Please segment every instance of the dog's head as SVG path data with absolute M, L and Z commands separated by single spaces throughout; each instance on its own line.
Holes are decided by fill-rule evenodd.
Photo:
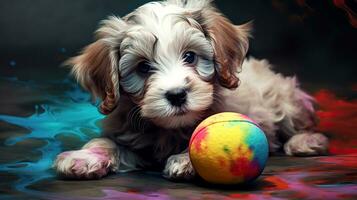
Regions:
M 105 114 L 109 114 L 116 106 L 126 106 L 117 104 L 121 95 L 127 95 L 140 107 L 141 115 L 158 125 L 167 128 L 176 128 L 194 124 L 201 118 L 203 113 L 212 106 L 214 98 L 214 88 L 218 86 L 232 89 L 237 87 L 239 83 L 237 74 L 242 63 L 248 47 L 249 25 L 235 26 L 212 6 L 210 0 L 169 0 L 162 2 L 156 2 L 145 4 L 122 19 L 113 16 L 103 21 L 97 32 L 97 40 L 85 48 L 80 55 L 69 60 L 69 64 L 73 66 L 72 71 L 79 82 L 95 96 L 102 98 L 103 102 L 100 106 L 100 111 Z

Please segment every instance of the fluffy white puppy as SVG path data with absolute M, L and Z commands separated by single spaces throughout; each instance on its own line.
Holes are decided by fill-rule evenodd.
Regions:
M 317 155 L 326 154 L 328 142 L 326 137 L 312 131 L 316 123 L 312 97 L 302 91 L 294 77 L 284 77 L 273 72 L 268 62 L 264 60 L 244 59 L 248 48 L 249 24 L 235 26 L 216 9 L 209 0 L 170 0 L 160 2 L 154 2 L 145 4 L 123 18 L 110 17 L 102 22 L 96 34 L 97 40 L 85 48 L 81 54 L 67 62 L 73 67 L 72 72 L 82 86 L 90 91 L 94 96 L 103 99 L 99 110 L 107 116 L 104 123 L 103 137 L 91 140 L 80 150 L 65 152 L 57 156 L 54 166 L 59 175 L 71 178 L 99 178 L 110 172 L 116 172 L 120 170 L 145 169 L 163 169 L 164 176 L 173 179 L 189 179 L 196 176 L 186 150 L 191 133 L 199 122 L 210 115 L 224 111 L 238 112 L 247 115 L 256 121 L 264 130 L 269 141 L 271 153 L 282 149 L 288 155 Z

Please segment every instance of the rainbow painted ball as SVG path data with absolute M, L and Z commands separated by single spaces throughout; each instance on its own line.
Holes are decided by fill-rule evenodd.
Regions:
M 243 183 L 255 180 L 262 172 L 265 166 L 269 152 L 268 142 L 264 133 L 254 121 L 246 116 L 241 114 L 230 112 L 224 112 L 209 117 L 200 123 L 194 131 L 190 140 L 189 151 L 191 161 L 196 171 L 202 179 L 208 182 L 218 184 L 236 184 Z

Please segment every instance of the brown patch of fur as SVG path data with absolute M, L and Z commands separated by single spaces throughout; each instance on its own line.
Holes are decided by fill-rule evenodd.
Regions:
M 92 93 L 94 97 L 98 97 L 104 100 L 103 101 L 99 108 L 100 112 L 104 114 L 108 114 L 115 108 L 116 104 L 116 98 L 115 94 L 113 90 L 113 85 L 110 74 L 111 72 L 111 61 L 109 57 L 109 48 L 100 40 L 99 40 L 89 45 L 82 51 L 81 55 L 72 58 L 65 63 L 68 65 L 73 66 L 72 72 L 78 81 L 84 88 L 88 90 Z
M 210 7 L 203 10 L 198 13 L 193 13 L 191 14 L 202 26 L 206 35 L 212 40 L 212 44 L 214 48 L 215 54 L 215 59 L 217 63 L 216 68 L 218 79 L 220 84 L 225 87 L 232 89 L 238 87 L 239 81 L 237 74 L 238 73 L 247 51 L 249 45 L 248 40 L 251 23 L 240 26 L 235 26 L 226 18 L 219 13 L 214 8 Z

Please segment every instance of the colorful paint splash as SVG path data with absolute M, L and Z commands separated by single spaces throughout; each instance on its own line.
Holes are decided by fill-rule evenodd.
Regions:
M 45 95 L 44 99 L 50 103 L 47 104 L 35 105 L 36 111 L 33 115 L 26 117 L 22 117 L 7 115 L 0 115 L 0 120 L 27 129 L 29 133 L 19 136 L 8 138 L 5 142 L 5 146 L 12 146 L 20 142 L 30 139 L 36 139 L 46 142 L 43 146 L 34 150 L 40 153 L 40 158 L 36 161 L 32 162 L 24 161 L 17 161 L 12 163 L 0 164 L 0 172 L 5 172 L 18 175 L 20 179 L 12 183 L 15 189 L 22 192 L 33 192 L 26 187 L 31 184 L 47 178 L 53 177 L 54 173 L 50 171 L 51 166 L 55 156 L 62 151 L 63 145 L 57 137 L 61 135 L 74 135 L 83 143 L 87 141 L 92 137 L 100 134 L 100 128 L 97 122 L 104 117 L 99 114 L 95 106 L 90 103 L 90 98 L 88 94 L 80 89 L 77 85 L 67 80 L 53 84 L 61 85 L 67 85 L 70 89 L 64 92 L 64 96 Z M 38 86 L 33 83 L 23 82 L 19 81 L 15 78 L 16 84 L 30 85 L 33 89 Z M 88 135 L 85 130 L 91 130 L 96 135 Z
M 282 159 L 285 159 L 287 165 L 285 168 L 278 170 L 268 165 L 267 169 L 260 181 L 265 182 L 264 186 L 253 192 L 238 192 L 230 194 L 229 197 L 241 199 L 249 199 L 253 200 L 262 199 L 356 199 L 357 195 L 356 175 L 355 170 L 356 166 L 356 158 L 357 154 L 354 155 L 344 156 L 316 157 L 314 158 L 283 158 L 274 157 L 270 159 L 270 164 L 274 163 L 278 165 L 283 165 L 284 161 L 278 161 Z M 304 163 L 299 164 L 299 159 L 304 159 Z
M 317 113 L 320 120 L 318 128 L 318 131 L 328 134 L 331 138 L 330 143 L 330 151 L 332 154 L 336 154 L 357 153 L 357 136 L 356 132 L 357 128 L 357 100 L 347 100 L 342 98 L 338 98 L 334 93 L 328 90 L 319 90 L 314 96 L 320 108 Z

